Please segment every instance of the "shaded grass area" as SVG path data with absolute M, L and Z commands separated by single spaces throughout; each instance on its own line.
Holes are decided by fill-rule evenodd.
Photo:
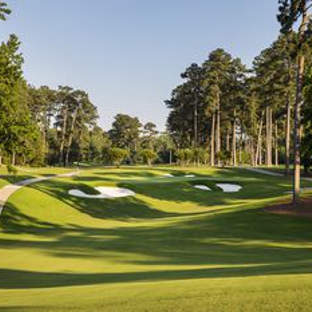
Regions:
M 237 170 L 212 170 L 195 168 L 187 171 L 197 175 L 191 179 L 183 177 L 186 171 L 180 171 L 176 178 L 166 179 L 161 176 L 166 169 L 151 170 L 130 168 L 119 170 L 94 168 L 84 171 L 81 176 L 68 179 L 55 179 L 24 188 L 12 197 L 1 218 L 0 247 L 0 311 L 216 311 L 307 311 L 301 301 L 309 302 L 312 294 L 312 280 L 307 278 L 312 272 L 312 220 L 271 215 L 263 211 L 264 206 L 282 197 L 291 186 L 290 180 Z M 93 186 L 116 185 L 126 187 L 136 192 L 137 197 L 112 200 L 81 199 L 69 196 L 68 191 L 74 187 L 89 193 L 94 192 Z M 226 194 L 215 188 L 212 193 L 194 189 L 193 184 L 205 184 L 214 188 L 215 181 L 230 182 L 235 181 L 244 187 L 240 193 Z M 300 300 L 293 301 L 300 294 Z
M 9 175 L 5 166 L 0 166 L 0 188 L 1 188 L 7 185 L 17 183 L 21 181 L 37 177 L 48 177 L 57 174 L 72 172 L 73 170 L 72 168 L 68 168 L 46 167 L 42 168 L 22 167 L 17 167 L 18 173 L 15 175 Z

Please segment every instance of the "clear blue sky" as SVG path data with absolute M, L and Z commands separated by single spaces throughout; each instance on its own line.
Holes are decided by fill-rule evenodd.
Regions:
M 278 34 L 278 23 L 276 22 L 277 0 L 88 0 L 6 0 L 14 12 L 6 23 L 0 23 L 0 41 L 5 40 L 10 33 L 16 33 L 22 42 L 22 49 L 25 59 L 25 76 L 29 82 L 37 86 L 46 85 L 53 87 L 60 85 L 68 85 L 86 90 L 97 107 L 101 116 L 100 123 L 107 130 L 110 126 L 114 115 L 121 112 L 139 117 L 142 122 L 153 121 L 163 131 L 168 112 L 163 101 L 170 97 L 170 92 L 180 81 L 179 74 L 192 62 L 201 63 L 213 49 L 221 47 L 250 65 L 254 57 L 274 40 Z

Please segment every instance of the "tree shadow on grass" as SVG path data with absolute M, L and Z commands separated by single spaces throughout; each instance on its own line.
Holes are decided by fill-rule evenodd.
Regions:
M 102 219 L 112 219 L 122 221 L 130 221 L 134 219 L 152 219 L 172 217 L 180 214 L 170 213 L 151 207 L 141 200 L 134 197 L 130 197 L 109 199 L 99 199 L 81 198 L 69 195 L 68 191 L 72 189 L 78 189 L 89 194 L 97 194 L 97 191 L 93 188 L 85 184 L 80 184 L 57 180 L 51 180 L 29 186 L 31 188 L 56 198 L 73 208 L 81 212 L 89 215 L 95 218 Z
M 79 286 L 122 283 L 136 282 L 155 282 L 181 280 L 201 279 L 212 278 L 219 278 L 261 276 L 289 274 L 303 274 L 312 273 L 312 261 L 300 262 L 295 261 L 287 264 L 268 264 L 249 267 L 234 267 L 212 268 L 195 269 L 173 270 L 148 271 L 138 272 L 110 273 L 96 273 L 92 274 L 39 272 L 27 271 L 4 269 L 0 269 L 0 277 L 6 277 L 0 279 L 0 289 L 20 289 L 43 288 Z
M 34 178 L 34 175 L 23 175 L 17 174 L 19 175 L 0 175 L 0 179 L 4 180 L 10 184 L 18 183 L 19 182 L 33 178 Z
M 24 233 L 38 235 L 48 235 L 57 231 L 60 233 L 62 231 L 62 227 L 54 223 L 46 222 L 40 220 L 36 218 L 22 213 L 16 206 L 9 202 L 7 203 L 3 212 L 0 219 L 0 230 L 4 233 L 20 234 Z
M 136 225 L 129 227 L 118 227 L 110 229 L 69 225 L 59 228 L 52 224 L 42 224 L 34 219 L 28 221 L 39 227 L 37 234 L 41 235 L 45 232 L 52 240 L 26 240 L 0 238 L 0 247 L 6 249 L 26 248 L 37 250 L 55 258 L 80 259 L 82 272 L 85 259 L 109 259 L 119 264 L 147 265 L 154 269 L 148 271 L 112 273 L 106 272 L 94 273 L 74 273 L 29 271 L 5 269 L 0 269 L 0 288 L 7 289 L 37 288 L 129 282 L 158 281 L 163 281 L 198 278 L 215 278 L 272 275 L 285 274 L 303 274 L 312 273 L 312 245 L 311 220 L 301 220 L 270 215 L 263 212 L 259 209 L 239 209 L 211 215 L 203 215 L 199 218 L 181 220 L 173 225 L 169 223 L 165 223 L 156 227 L 151 225 L 142 226 Z M 165 266 L 176 267 L 176 269 L 157 269 L 159 265 Z M 190 268 L 189 265 L 198 266 L 212 266 L 209 268 Z M 182 265 L 187 265 L 187 268 L 178 268 Z
M 156 219 L 198 215 L 206 211 L 195 209 L 197 206 L 206 207 L 207 211 L 216 212 L 215 206 L 237 206 L 246 204 L 246 199 L 260 199 L 270 197 L 275 198 L 279 192 L 274 189 L 271 193 L 266 189 L 264 184 L 260 192 L 256 184 L 246 183 L 246 192 L 227 194 L 217 190 L 212 193 L 194 189 L 193 185 L 194 181 L 186 181 L 173 183 L 169 184 L 160 182 L 156 184 L 136 183 L 125 183 L 121 182 L 117 183 L 118 186 L 128 188 L 132 190 L 136 193 L 144 196 L 143 199 L 135 197 L 120 198 L 112 199 L 96 199 L 80 198 L 69 195 L 68 191 L 72 189 L 78 189 L 89 194 L 97 194 L 97 191 L 92 187 L 86 184 L 57 179 L 58 180 L 50 180 L 28 186 L 27 187 L 44 193 L 57 199 L 82 213 L 86 214 L 98 219 L 109 219 L 127 222 L 132 222 L 138 220 Z M 187 203 L 188 206 L 194 204 L 194 211 L 180 212 L 167 212 L 158 208 L 158 204 L 166 205 L 166 202 L 178 204 Z M 153 206 L 145 202 L 144 197 L 161 201 Z M 11 221 L 18 217 L 18 213 L 12 214 Z M 211 185 L 212 181 L 205 182 Z M 198 181 L 198 183 L 205 183 L 204 181 Z M 275 188 L 281 189 L 279 185 Z M 18 229 L 18 226 L 13 227 Z
M 215 181 L 210 179 L 208 180 L 202 179 L 200 180 L 196 179 L 166 183 L 168 182 L 148 183 L 142 183 L 138 182 L 134 183 L 128 182 L 121 182 L 117 183 L 118 186 L 131 189 L 136 193 L 156 200 L 178 203 L 193 203 L 199 206 L 209 208 L 209 207 L 225 205 L 227 206 L 236 205 L 243 205 L 249 200 L 277 198 L 284 195 L 284 194 L 291 186 L 285 186 L 284 182 L 280 181 L 273 184 L 268 184 L 266 180 L 259 184 L 258 181 L 251 181 L 233 182 L 242 186 L 242 190 L 236 193 L 225 193 L 215 185 L 218 183 L 233 183 L 232 181 L 224 178 Z M 200 185 L 204 184 L 210 187 L 212 191 L 199 190 L 194 188 L 196 184 Z
M 81 272 L 84 270 L 84 260 L 97 259 L 110 260 L 118 264 L 150 266 L 150 271 L 112 273 L 106 272 L 95 273 L 75 273 L 28 271 L 8 269 L 0 269 L 0 288 L 7 289 L 38 288 L 132 282 L 177 280 L 197 278 L 214 278 L 290 274 L 312 274 L 312 234 L 311 229 L 312 221 L 271 215 L 264 213 L 260 203 L 256 206 L 235 207 L 222 210 L 214 214 L 208 212 L 197 216 L 190 215 L 186 218 L 177 219 L 169 218 L 169 222 L 136 224 L 127 211 L 119 210 L 128 202 L 121 202 L 119 207 L 114 200 L 110 214 L 99 211 L 107 209 L 102 204 L 70 197 L 67 193 L 68 189 L 77 188 L 77 184 L 59 180 L 55 181 L 50 180 L 30 187 L 61 200 L 72 207 L 100 219 L 111 218 L 132 221 L 131 226 L 110 228 L 106 228 L 103 222 L 103 228 L 95 228 L 84 225 L 79 226 L 71 224 L 60 226 L 23 215 L 12 203 L 5 209 L 4 230 L 14 234 L 31 233 L 38 239 L 23 239 L 19 236 L 6 238 L 0 237 L 0 249 L 13 249 L 24 248 L 37 250 L 51 257 L 63 259 L 80 259 Z M 133 209 L 140 220 L 143 207 L 137 207 L 138 203 L 133 201 Z M 168 215 L 156 211 L 158 219 Z M 158 266 L 168 266 L 176 269 L 165 269 Z M 41 240 L 41 236 L 49 237 L 49 240 Z M 167 198 L 173 193 L 167 190 Z M 178 268 L 186 264 L 188 268 Z M 169 213 L 169 217 L 178 215 Z M 197 266 L 207 266 L 202 268 Z

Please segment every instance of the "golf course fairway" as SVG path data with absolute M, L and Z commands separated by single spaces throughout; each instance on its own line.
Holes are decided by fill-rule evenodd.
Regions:
M 312 219 L 269 214 L 262 208 L 285 197 L 291 189 L 291 179 L 266 175 L 242 169 L 176 168 L 166 167 L 151 169 L 144 167 L 127 167 L 120 169 L 98 167 L 82 170 L 78 176 L 51 179 L 21 188 L 10 197 L 0 217 L 0 311 L 34 312 L 39 311 L 116 311 L 125 312 L 194 311 L 269 312 L 312 311 Z M 109 186 L 125 188 L 134 192 L 136 196 L 110 199 L 78 198 L 67 193 L 75 188 L 89 194 L 96 194 L 94 187 Z M 217 183 L 234 183 L 243 187 L 237 193 L 225 193 L 217 187 Z M 210 188 L 209 192 L 194 188 L 194 185 L 205 185 Z M 302 181 L 303 185 L 312 186 L 308 181 Z

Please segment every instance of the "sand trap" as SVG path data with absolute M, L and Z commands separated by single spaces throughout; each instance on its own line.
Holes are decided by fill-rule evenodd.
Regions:
M 196 177 L 196 176 L 192 174 L 188 174 L 188 175 L 183 176 L 187 178 L 192 178 Z
M 163 174 L 163 177 L 173 178 L 175 176 L 169 173 L 167 174 Z
M 209 186 L 203 185 L 195 185 L 194 188 L 201 190 L 207 191 L 211 191 L 211 188 L 207 187 Z
M 135 196 L 134 192 L 128 189 L 123 188 L 111 187 L 95 187 L 95 191 L 96 189 L 100 194 L 93 195 L 84 193 L 85 192 L 76 189 L 70 190 L 68 193 L 73 196 L 82 198 L 101 199 L 118 198 L 131 196 Z
M 242 186 L 236 184 L 224 183 L 220 183 L 215 185 L 223 190 L 223 192 L 229 193 L 233 193 L 238 192 L 242 189 Z

